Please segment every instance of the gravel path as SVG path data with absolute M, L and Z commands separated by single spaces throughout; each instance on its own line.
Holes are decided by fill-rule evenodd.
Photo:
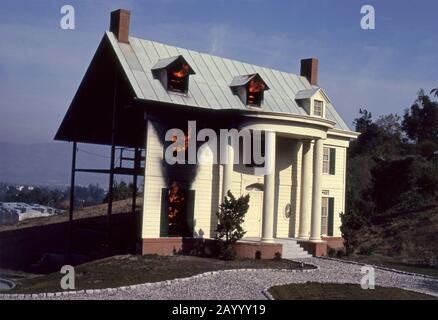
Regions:
M 261 299 L 267 299 L 263 291 L 271 286 L 292 283 L 301 283 L 309 281 L 339 283 L 359 283 L 363 275 L 360 272 L 361 266 L 338 261 L 315 258 L 301 260 L 317 265 L 319 269 L 306 272 L 263 270 L 252 271 L 248 270 L 219 271 L 189 278 L 152 284 L 143 284 L 121 289 L 106 290 L 98 292 L 80 292 L 69 295 L 44 297 L 34 295 L 34 298 L 57 299 L 163 299 L 169 300 L 174 299 L 200 299 L 240 299 L 244 300 Z M 438 280 L 424 277 L 402 274 L 394 272 L 375 269 L 376 285 L 380 286 L 395 287 L 431 294 L 438 297 Z M 14 298 L 29 298 L 23 296 L 19 297 Z

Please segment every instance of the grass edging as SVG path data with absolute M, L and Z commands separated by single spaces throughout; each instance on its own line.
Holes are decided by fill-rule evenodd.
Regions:
M 405 271 L 400 270 L 398 269 L 394 269 L 386 267 L 376 265 L 372 264 L 368 264 L 360 262 L 358 262 L 350 260 L 340 259 L 330 257 L 322 256 L 324 257 L 319 257 L 317 258 L 323 259 L 330 260 L 338 262 L 349 263 L 349 264 L 365 266 L 370 266 L 376 269 L 379 269 L 384 271 L 388 271 L 405 275 L 427 278 L 427 279 L 438 280 L 438 277 L 422 274 Z
M 169 285 L 188 281 L 192 279 L 202 278 L 222 273 L 234 272 L 235 273 L 244 271 L 249 272 L 265 271 L 286 272 L 312 272 L 318 269 L 317 265 L 310 263 L 305 264 L 314 267 L 314 269 L 243 269 L 233 269 L 213 271 L 206 272 L 196 275 L 184 278 L 179 278 L 171 280 L 166 280 L 158 282 L 145 283 L 119 287 L 115 288 L 95 289 L 91 289 L 70 291 L 66 291 L 51 293 L 22 294 L 0 294 L 0 298 L 5 299 L 42 299 L 56 297 L 69 296 L 81 294 L 88 294 L 113 293 L 115 292 L 132 290 L 144 287 L 163 287 Z
M 270 294 L 269 289 L 273 287 L 273 285 L 262 290 L 262 294 L 268 299 L 266 300 L 275 300 L 271 293 Z M 307 265 L 312 266 L 315 268 L 313 269 L 301 270 L 301 272 L 309 272 L 314 271 L 319 269 L 319 266 L 313 263 L 306 262 Z M 303 263 L 304 262 L 296 260 L 292 260 L 290 261 L 301 263 Z M 296 271 L 300 271 L 298 270 L 288 270 L 292 272 Z M 285 283 L 285 285 L 287 284 L 291 284 L 289 283 Z

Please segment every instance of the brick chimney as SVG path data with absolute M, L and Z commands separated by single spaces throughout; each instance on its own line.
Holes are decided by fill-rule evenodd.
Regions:
M 317 85 L 318 79 L 318 59 L 316 58 L 307 58 L 309 59 L 305 59 L 301 60 L 301 76 L 303 76 L 307 78 L 311 85 Z
M 125 9 L 119 9 L 112 12 L 111 13 L 110 27 L 110 31 L 113 32 L 118 41 L 124 43 L 129 43 L 129 37 L 130 15 L 130 11 Z

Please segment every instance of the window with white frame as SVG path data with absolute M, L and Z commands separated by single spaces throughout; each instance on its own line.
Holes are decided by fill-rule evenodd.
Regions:
M 323 115 L 323 101 L 319 100 L 314 100 L 314 108 L 313 113 L 315 116 L 322 117 Z
M 330 148 L 326 147 L 324 147 L 323 150 L 323 173 L 329 174 L 330 172 Z

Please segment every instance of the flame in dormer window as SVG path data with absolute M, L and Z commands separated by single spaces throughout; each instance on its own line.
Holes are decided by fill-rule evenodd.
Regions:
M 251 74 L 253 75 L 236 76 L 233 80 L 230 86 L 234 94 L 238 95 L 241 100 L 245 105 L 250 106 L 261 107 L 264 97 L 264 91 L 269 89 L 269 88 L 260 76 L 259 74 Z
M 151 70 L 154 76 L 154 78 L 159 80 L 165 88 L 169 91 L 183 93 L 187 93 L 189 88 L 189 76 L 196 73 L 193 70 L 183 57 L 184 56 L 176 56 L 178 57 L 173 57 L 159 60 L 156 64 Z
M 180 70 L 173 71 L 173 75 L 178 78 L 182 78 L 186 77 L 189 74 L 190 68 L 188 64 L 183 64 L 180 69 Z
M 183 65 L 177 66 L 174 69 L 170 70 L 168 78 L 168 89 L 172 91 L 181 92 L 187 92 L 188 88 L 188 77 L 190 70 L 190 68 L 188 64 L 181 64 Z
M 266 91 L 266 86 L 263 82 L 255 78 L 250 81 L 248 88 L 248 93 L 247 104 L 249 105 L 260 106 L 263 99 L 263 93 L 265 89 Z
M 254 93 L 266 90 L 266 85 L 261 81 L 257 79 L 252 79 L 250 82 L 249 87 L 249 91 L 250 93 Z

